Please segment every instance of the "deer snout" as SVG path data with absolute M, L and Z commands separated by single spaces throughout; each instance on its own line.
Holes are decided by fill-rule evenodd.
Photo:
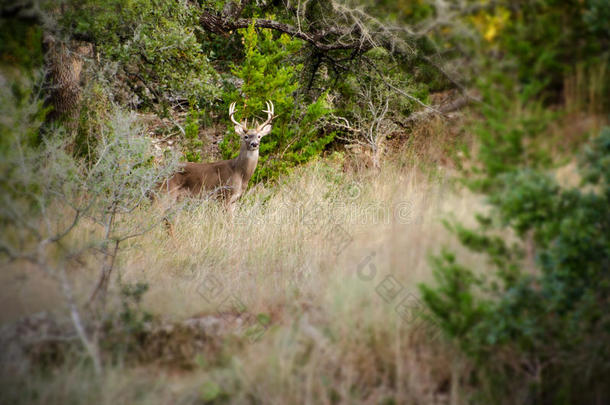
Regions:
M 250 142 L 250 147 L 253 148 L 257 148 L 259 146 L 259 142 L 257 141 L 254 141 Z

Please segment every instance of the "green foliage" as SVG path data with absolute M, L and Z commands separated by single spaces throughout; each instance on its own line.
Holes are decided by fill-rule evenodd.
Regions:
M 392 17 L 409 21 L 414 22 L 420 21 L 431 16 L 434 12 L 434 7 L 430 4 L 424 1 L 400 0 L 376 0 L 374 3 L 380 10 L 388 13 Z
M 148 284 L 137 282 L 139 283 L 123 285 L 121 289 L 121 295 L 122 309 L 119 314 L 119 318 L 126 334 L 135 334 L 143 331 L 146 324 L 152 320 L 153 315 L 141 309 L 141 302 L 144 295 L 148 290 L 149 288 Z
M 25 21 L 11 18 L 0 18 L 0 64 L 10 65 L 22 68 L 26 71 L 30 71 L 40 68 L 43 62 L 42 43 L 42 31 L 41 27 L 29 21 Z
M 455 256 L 446 250 L 441 256 L 432 259 L 435 267 L 434 276 L 439 285 L 436 289 L 426 286 L 421 286 L 423 299 L 435 316 L 439 327 L 449 336 L 453 338 L 463 338 L 467 337 L 472 328 L 484 318 L 488 313 L 489 304 L 482 300 L 477 300 L 471 292 L 472 288 L 481 283 L 470 270 L 456 263 Z
M 476 190 L 489 190 L 496 187 L 498 177 L 519 167 L 527 167 L 534 168 L 543 167 L 549 164 L 550 160 L 543 147 L 539 146 L 547 126 L 555 115 L 543 107 L 542 103 L 538 97 L 543 86 L 539 81 L 525 86 L 521 89 L 515 87 L 514 81 L 507 75 L 496 72 L 480 83 L 483 99 L 479 109 L 482 118 L 473 122 L 472 130 L 480 142 L 478 156 L 479 166 L 473 169 L 475 176 L 467 183 Z
M 134 115 L 114 110 L 101 129 L 99 141 L 95 145 L 90 158 L 84 159 L 69 152 L 73 142 L 61 128 L 49 128 L 43 137 L 40 130 L 46 109 L 33 91 L 33 84 L 12 85 L 14 89 L 20 89 L 18 95 L 4 83 L 0 83 L 1 111 L 6 119 L 0 122 L 0 164 L 3 175 L 0 181 L 2 199 L 0 219 L 5 231 L 0 241 L 4 249 L 15 254 L 21 250 L 35 249 L 35 241 L 45 240 L 58 241 L 73 229 L 81 218 L 87 217 L 89 225 L 97 224 L 107 230 L 106 238 L 99 241 L 90 240 L 91 248 L 105 249 L 110 239 L 120 241 L 153 226 L 149 223 L 135 223 L 129 215 L 147 199 L 148 193 L 173 170 L 173 164 L 160 168 L 152 165 L 153 156 L 150 142 L 139 134 Z M 24 220 L 31 224 L 46 223 L 41 228 L 33 225 L 23 227 Z M 68 247 L 62 245 L 62 251 L 69 255 Z
M 377 109 L 387 99 L 391 107 L 390 114 L 407 116 L 420 108 L 419 104 L 411 98 L 389 88 L 388 83 L 422 102 L 428 102 L 428 83 L 417 81 L 412 73 L 398 65 L 392 55 L 383 48 L 377 47 L 368 51 L 364 56 L 372 63 L 361 66 L 358 70 L 346 74 L 344 78 L 337 85 L 337 90 L 341 92 L 343 103 L 340 107 L 339 114 L 346 117 L 351 122 L 357 122 L 372 123 L 376 117 L 371 116 L 371 102 Z
M 185 157 L 188 162 L 201 162 L 201 155 L 200 150 L 203 144 L 199 136 L 200 120 L 205 114 L 205 111 L 199 111 L 192 107 L 188 111 L 184 128 L 185 135 L 184 152 Z
M 517 2 L 509 1 L 498 2 L 492 10 L 510 10 L 509 18 L 493 42 L 492 47 L 495 55 L 499 49 L 502 53 L 502 60 L 492 56 L 489 66 L 501 63 L 506 70 L 516 72 L 521 83 L 544 83 L 545 92 L 557 99 L 561 94 L 565 78 L 578 63 L 591 64 L 608 58 L 607 47 L 610 40 L 607 15 L 608 5 L 606 0 L 571 0 L 565 1 L 551 0 Z
M 237 119 L 253 117 L 264 109 L 266 100 L 271 100 L 274 104 L 276 117 L 272 132 L 263 139 L 260 149 L 259 165 L 253 177 L 255 182 L 276 176 L 290 167 L 317 157 L 334 137 L 334 133 L 323 134 L 317 126 L 317 122 L 330 112 L 322 96 L 312 103 L 308 104 L 302 95 L 297 98 L 298 76 L 303 66 L 293 62 L 301 46 L 300 41 L 291 39 L 286 34 L 276 38 L 271 30 L 264 29 L 259 32 L 252 25 L 246 29 L 240 30 L 245 48 L 245 58 L 241 65 L 232 67 L 233 74 L 243 82 L 240 88 L 228 87 L 223 96 L 227 108 L 230 103 L 244 99 L 243 103 L 238 103 Z M 226 136 L 221 145 L 221 150 L 226 159 L 236 156 L 239 150 L 239 137 L 232 131 Z M 254 125 L 251 119 L 248 126 Z
M 33 146 L 39 143 L 40 139 L 40 129 L 50 108 L 44 108 L 43 101 L 38 98 L 35 90 L 35 86 L 31 79 L 15 80 L 9 84 L 0 75 L 0 115 L 2 118 L 0 121 L 0 153 L 7 154 L 15 152 L 11 149 L 17 146 Z M 0 165 L 6 163 L 6 160 L 0 159 Z M 39 82 L 43 79 L 38 76 L 37 81 Z M 5 169 L 1 173 L 8 173 Z
M 583 14 L 583 20 L 590 32 L 606 40 L 606 41 L 610 40 L 610 8 L 607 0 L 586 0 L 585 10 Z
M 16 81 L 10 84 L 0 81 L 0 140 L 0 173 L 0 223 L 6 231 L 19 220 L 18 214 L 28 217 L 38 215 L 45 208 L 38 205 L 39 195 L 45 187 L 41 182 L 46 181 L 55 186 L 59 183 L 53 174 L 57 174 L 56 169 L 45 170 L 44 165 L 47 158 L 41 150 L 47 149 L 49 155 L 54 156 L 58 164 L 66 163 L 63 169 L 67 172 L 73 172 L 74 168 L 71 161 L 62 150 L 53 145 L 41 145 L 40 132 L 46 115 L 49 110 L 37 96 L 34 83 L 26 79 L 22 81 Z M 6 237 L 12 238 L 7 232 Z
M 202 383 L 201 389 L 201 399 L 206 403 L 212 403 L 220 397 L 223 393 L 222 388 L 218 384 L 211 380 L 207 380 Z
M 127 354 L 138 353 L 141 343 L 141 337 L 155 320 L 154 315 L 143 309 L 141 305 L 143 297 L 149 288 L 147 283 L 138 282 L 131 284 L 122 284 L 119 292 L 120 308 L 116 313 L 112 313 L 105 322 L 104 327 L 105 338 L 101 341 L 101 347 L 104 353 L 108 355 L 114 362 L 124 362 Z
M 197 35 L 199 7 L 191 3 L 155 0 L 88 0 L 82 1 L 68 0 L 68 9 L 62 16 L 62 24 L 69 33 L 78 37 L 83 37 L 95 43 L 107 59 L 119 62 L 124 74 L 131 83 L 139 83 L 137 87 L 138 96 L 148 105 L 153 101 L 168 103 L 176 99 L 199 99 L 201 104 L 208 104 L 219 94 L 215 82 L 216 73 L 210 66 Z
M 491 192 L 492 215 L 498 222 L 481 219 L 482 228 L 470 230 L 458 225 L 452 228 L 466 248 L 487 254 L 495 270 L 484 278 L 475 271 L 456 264 L 454 256 L 446 253 L 434 259 L 437 286 L 421 286 L 424 301 L 440 321 L 439 325 L 447 335 L 455 338 L 462 350 L 476 360 L 481 368 L 480 377 L 488 383 L 491 397 L 500 404 L 502 396 L 513 398 L 522 394 L 531 399 L 528 403 L 589 403 L 597 398 L 609 396 L 608 387 L 602 383 L 610 378 L 610 348 L 607 344 L 610 338 L 610 271 L 610 128 L 605 128 L 585 151 L 581 164 L 582 183 L 580 187 L 562 188 L 547 174 L 530 168 L 516 169 L 498 176 L 495 182 L 504 184 Z M 533 250 L 538 273 L 524 272 L 523 256 L 517 247 L 508 248 L 502 240 L 490 233 L 497 229 L 512 229 L 525 247 Z
M 91 157 L 86 159 L 72 153 L 73 139 L 60 128 L 50 126 L 41 134 L 41 122 L 46 110 L 34 91 L 32 83 L 14 83 L 11 89 L 6 82 L 0 82 L 0 106 L 3 117 L 0 123 L 0 165 L 3 175 L 0 179 L 0 259 L 27 263 L 32 268 L 42 271 L 52 280 L 56 281 L 64 294 L 74 326 L 86 330 L 77 337 L 97 370 L 101 369 L 101 361 L 97 350 L 100 328 L 111 317 L 105 310 L 104 305 L 108 284 L 115 261 L 126 241 L 137 237 L 149 231 L 161 221 L 154 211 L 145 216 L 137 213 L 147 202 L 151 193 L 175 168 L 171 161 L 167 167 L 158 167 L 152 164 L 153 155 L 150 141 L 141 135 L 135 120 L 135 115 L 116 110 L 110 112 L 109 117 L 101 127 L 99 140 L 92 148 Z M 85 272 L 97 271 L 98 283 L 95 290 L 98 300 L 92 302 L 86 318 L 80 304 L 72 298 L 73 272 L 67 271 L 77 268 Z M 133 332 L 141 329 L 149 316 L 136 312 L 132 303 L 126 303 L 118 318 L 123 331 Z M 139 286 L 123 291 L 124 299 L 138 301 L 146 288 Z
M 97 142 L 103 137 L 103 133 L 107 125 L 112 108 L 108 90 L 103 84 L 98 81 L 92 81 L 83 91 L 77 129 L 71 150 L 76 156 L 86 158 L 90 160 L 94 159 L 94 153 L 97 147 Z

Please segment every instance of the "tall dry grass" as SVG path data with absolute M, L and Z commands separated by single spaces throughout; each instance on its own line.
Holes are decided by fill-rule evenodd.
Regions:
M 430 403 L 446 401 L 456 358 L 441 341 L 430 342 L 430 330 L 421 328 L 417 284 L 432 279 L 427 257 L 447 245 L 459 253 L 465 264 L 480 262 L 481 258 L 464 251 L 439 221 L 449 217 L 471 224 L 473 212 L 484 208 L 480 198 L 453 188 L 450 175 L 428 175 L 399 163 L 388 163 L 377 173 L 344 173 L 340 164 L 327 160 L 296 169 L 277 184 L 257 185 L 243 197 L 232 219 L 227 216 L 221 205 L 213 201 L 192 201 L 173 218 L 174 238 L 161 227 L 130 242 L 117 261 L 117 275 L 123 283 L 147 283 L 149 287 L 142 307 L 169 322 L 225 313 L 247 313 L 261 321 L 254 337 L 246 332 L 227 341 L 213 357 L 194 356 L 192 372 L 177 375 L 169 369 L 108 368 L 108 382 L 120 374 L 138 390 L 144 377 L 156 390 L 135 395 L 126 384 L 104 384 L 104 401 L 113 402 L 117 396 L 133 398 L 133 403 L 167 403 L 169 397 L 189 403 L 203 399 L 242 403 Z M 53 378 L 54 384 L 30 382 L 33 387 L 60 401 L 86 402 L 87 394 L 68 388 L 74 373 L 68 371 Z M 40 286 L 34 279 L 31 285 L 21 281 L 21 296 L 35 303 Z M 47 297 L 43 301 L 47 309 L 62 307 Z M 151 216 L 148 208 L 136 215 Z M 74 278 L 80 277 L 78 268 L 73 270 Z
M 343 284 L 356 277 L 358 265 L 370 255 L 379 275 L 391 274 L 413 288 L 418 282 L 431 280 L 426 256 L 446 243 L 460 249 L 444 229 L 439 219 L 453 217 L 469 223 L 472 211 L 483 205 L 477 197 L 453 190 L 449 177 L 433 182 L 415 170 L 403 170 L 389 164 L 379 174 L 368 178 L 345 174 L 336 167 L 319 162 L 297 170 L 277 185 L 254 187 L 243 199 L 231 220 L 218 203 L 194 201 L 173 218 L 175 234 L 171 239 L 162 227 L 143 237 L 120 260 L 124 280 L 146 282 L 151 286 L 146 302 L 147 309 L 166 316 L 183 317 L 216 309 L 198 291 L 208 274 L 217 277 L 226 287 L 226 293 L 238 296 L 254 311 L 271 313 L 293 301 L 316 302 L 334 280 Z
M 389 163 L 378 174 L 367 177 L 346 174 L 328 163 L 318 162 L 295 171 L 276 186 L 258 186 L 246 195 L 231 221 L 214 202 L 196 203 L 175 217 L 175 241 L 160 229 L 140 242 L 137 251 L 123 257 L 122 266 L 125 280 L 145 282 L 150 286 L 145 302 L 145 308 L 165 317 L 182 318 L 218 313 L 234 308 L 225 301 L 238 302 L 250 313 L 270 318 L 272 324 L 256 342 L 233 348 L 224 366 L 201 371 L 207 395 L 228 395 L 236 404 L 254 398 L 264 403 L 377 403 L 390 398 L 398 403 L 432 401 L 434 396 L 446 393 L 451 363 L 442 353 L 444 345 L 426 345 L 427 335 L 413 327 L 411 318 L 404 313 L 405 307 L 415 312 L 419 309 L 417 283 L 432 280 L 427 257 L 446 245 L 459 252 L 467 265 L 482 260 L 464 251 L 440 223 L 442 218 L 454 218 L 471 224 L 473 211 L 483 208 L 478 197 L 454 190 L 448 177 L 433 180 L 414 169 L 405 169 Z M 209 287 L 210 277 L 222 287 Z

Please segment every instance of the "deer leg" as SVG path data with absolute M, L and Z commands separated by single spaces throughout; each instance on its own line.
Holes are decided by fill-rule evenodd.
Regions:
M 167 182 L 166 187 L 167 198 L 164 202 L 171 207 L 175 207 L 181 196 L 180 184 L 177 184 L 177 180 L 175 176 Z M 169 218 L 169 212 L 172 210 L 166 206 L 163 208 L 166 214 L 163 218 L 163 222 L 167 232 L 175 244 L 175 236 L 172 222 Z
M 164 225 L 168 233 L 172 239 L 175 239 L 174 231 L 173 229 L 173 225 L 170 220 L 166 217 L 164 218 L 163 219 Z
M 230 218 L 232 218 L 237 200 L 240 198 L 241 194 L 239 193 L 232 193 L 226 201 L 226 208 L 229 214 Z

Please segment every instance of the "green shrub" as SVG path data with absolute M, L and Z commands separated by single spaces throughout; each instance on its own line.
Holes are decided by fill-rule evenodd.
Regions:
M 109 60 L 118 62 L 125 80 L 132 84 L 131 90 L 136 92 L 145 105 L 150 106 L 155 102 L 171 105 L 176 99 L 191 100 L 199 100 L 201 104 L 209 104 L 219 95 L 215 70 L 209 65 L 208 58 L 197 36 L 197 29 L 200 8 L 195 3 L 155 0 L 68 0 L 66 10 L 62 15 L 62 25 L 69 36 L 85 39 L 95 44 L 101 52 L 102 56 Z
M 324 101 L 324 95 L 309 104 L 303 95 L 297 95 L 298 83 L 298 76 L 302 69 L 302 65 L 293 62 L 301 46 L 300 41 L 291 39 L 286 35 L 275 37 L 271 30 L 263 29 L 259 33 L 252 24 L 249 28 L 240 30 L 245 48 L 245 58 L 241 65 L 232 67 L 233 74 L 244 82 L 239 89 L 228 86 L 223 96 L 227 110 L 230 103 L 238 101 L 238 109 L 236 118 L 249 118 L 249 125 L 253 125 L 252 118 L 264 109 L 266 100 L 271 100 L 274 104 L 276 117 L 272 132 L 263 139 L 260 149 L 259 165 L 253 177 L 254 182 L 274 177 L 294 165 L 305 162 L 321 154 L 324 148 L 334 137 L 334 133 L 323 133 L 317 126 L 318 120 L 330 112 Z M 229 158 L 236 156 L 239 150 L 239 139 L 230 126 L 230 130 L 220 146 L 224 157 Z
M 114 267 L 118 265 L 114 258 L 134 239 L 149 231 L 159 224 L 164 214 L 151 211 L 145 216 L 139 212 L 149 201 L 150 194 L 157 190 L 159 184 L 175 170 L 173 159 L 163 168 L 153 164 L 154 154 L 150 141 L 143 136 L 135 115 L 116 109 L 110 112 L 100 129 L 100 137 L 92 148 L 91 155 L 84 159 L 69 152 L 74 140 L 60 127 L 51 127 L 43 134 L 39 134 L 46 109 L 31 82 L 15 83 L 0 82 L 0 112 L 4 118 L 0 124 L 0 168 L 3 174 L 0 178 L 0 261 L 19 261 L 49 277 L 63 294 L 64 303 L 80 343 L 93 363 L 96 372 L 101 374 L 102 364 L 98 346 L 103 319 L 107 319 L 106 298 Z M 93 292 L 86 309 L 74 298 L 73 282 L 76 269 L 98 280 L 90 286 Z
M 505 71 L 516 72 L 520 84 L 543 83 L 544 92 L 553 101 L 559 100 L 562 93 L 565 77 L 573 72 L 574 67 L 581 63 L 587 65 L 609 59 L 607 49 L 610 38 L 606 16 L 608 7 L 607 0 L 538 0 L 536 1 L 500 1 L 488 9 L 487 15 L 491 15 L 495 12 L 506 12 L 509 17 L 491 45 L 491 57 L 488 68 L 501 65 Z
M 480 81 L 479 85 L 483 98 L 478 110 L 480 117 L 471 124 L 471 129 L 479 142 L 477 165 L 472 171 L 473 176 L 468 180 L 468 185 L 478 191 L 488 191 L 496 187 L 499 177 L 521 167 L 540 168 L 550 165 L 550 159 L 543 146 L 544 136 L 549 123 L 556 115 L 544 107 L 540 97 L 544 84 L 540 82 L 534 82 L 521 87 L 517 85 L 510 75 L 504 74 L 496 70 Z
M 454 256 L 448 253 L 434 259 L 436 286 L 421 285 L 424 301 L 439 320 L 438 324 L 478 365 L 478 388 L 486 388 L 488 396 L 485 400 L 500 403 L 575 404 L 599 403 L 599 398 L 607 398 L 610 393 L 606 383 L 610 377 L 610 258 L 610 127 L 606 128 L 585 151 L 581 167 L 582 183 L 581 187 L 561 188 L 553 178 L 541 171 L 525 168 L 505 173 L 497 178 L 498 188 L 490 194 L 492 216 L 480 218 L 480 229 L 468 229 L 458 224 L 450 227 L 466 247 L 489 257 L 493 272 L 477 271 L 458 265 Z M 523 247 L 531 250 L 535 258 L 536 272 L 525 271 Z M 512 247 L 497 235 L 497 230 L 511 229 L 519 239 Z
M 188 111 L 184 128 L 184 132 L 185 141 L 183 144 L 185 158 L 189 162 L 201 162 L 201 155 L 200 151 L 203 143 L 199 136 L 200 120 L 205 114 L 205 111 L 200 111 L 192 107 Z
M 41 67 L 43 62 L 42 41 L 42 28 L 31 21 L 12 18 L 6 18 L 0 17 L 0 64 L 20 67 L 27 71 L 32 71 Z

